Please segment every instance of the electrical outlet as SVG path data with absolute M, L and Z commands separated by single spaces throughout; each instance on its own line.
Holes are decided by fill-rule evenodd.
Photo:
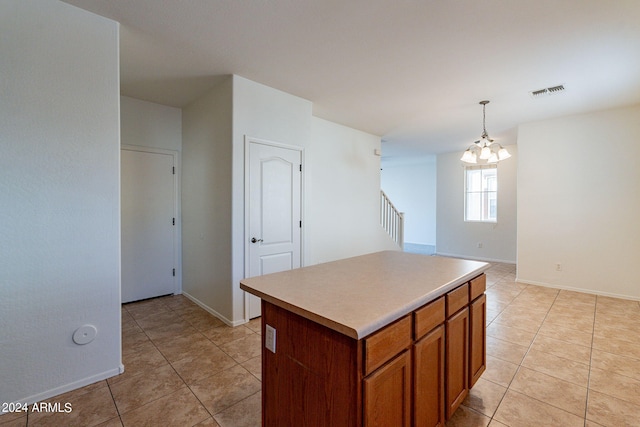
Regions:
M 480 241 L 477 245 L 478 248 L 483 248 L 483 243 L 481 242 Z
M 556 263 L 556 271 L 562 271 L 562 264 L 560 263 Z
M 267 324 L 265 330 L 265 347 L 271 351 L 271 352 L 276 353 L 276 329 L 271 326 Z

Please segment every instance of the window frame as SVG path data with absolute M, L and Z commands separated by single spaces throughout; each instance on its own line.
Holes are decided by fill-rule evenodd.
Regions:
M 498 221 L 498 175 L 497 164 L 490 164 L 486 165 L 469 165 L 464 167 L 464 190 L 463 195 L 464 201 L 463 205 L 464 207 L 463 216 L 464 222 L 475 223 L 485 223 L 496 224 Z M 489 185 L 485 185 L 481 182 L 481 191 L 469 191 L 469 181 L 468 172 L 476 170 L 494 170 L 495 180 L 495 190 L 491 189 Z M 480 219 L 469 219 L 469 193 L 480 194 Z M 491 200 L 495 201 L 495 214 L 491 217 Z M 481 172 L 481 181 L 483 181 L 484 172 Z

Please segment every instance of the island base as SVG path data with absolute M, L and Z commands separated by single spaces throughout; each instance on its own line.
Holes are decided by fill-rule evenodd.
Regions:
M 266 301 L 262 300 L 262 420 L 265 427 L 302 426 L 368 426 L 444 426 L 445 419 L 449 419 L 485 369 L 486 351 L 486 315 L 485 276 L 481 275 L 360 340 L 355 339 Z M 266 330 L 267 326 L 274 329 L 275 339 Z

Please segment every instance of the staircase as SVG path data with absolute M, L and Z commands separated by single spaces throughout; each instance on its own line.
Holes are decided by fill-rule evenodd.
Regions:
M 381 225 L 395 242 L 403 249 L 404 243 L 404 213 L 398 211 L 398 210 L 389 199 L 387 195 L 381 189 L 380 196 L 380 219 Z

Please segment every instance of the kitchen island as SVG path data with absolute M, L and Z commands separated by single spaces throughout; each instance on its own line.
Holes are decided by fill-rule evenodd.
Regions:
M 490 265 L 482 262 L 412 254 L 396 251 L 386 251 L 243 280 L 240 287 L 262 299 L 262 426 L 421 426 L 442 425 L 454 412 L 485 368 L 485 341 L 486 305 L 484 272 Z

